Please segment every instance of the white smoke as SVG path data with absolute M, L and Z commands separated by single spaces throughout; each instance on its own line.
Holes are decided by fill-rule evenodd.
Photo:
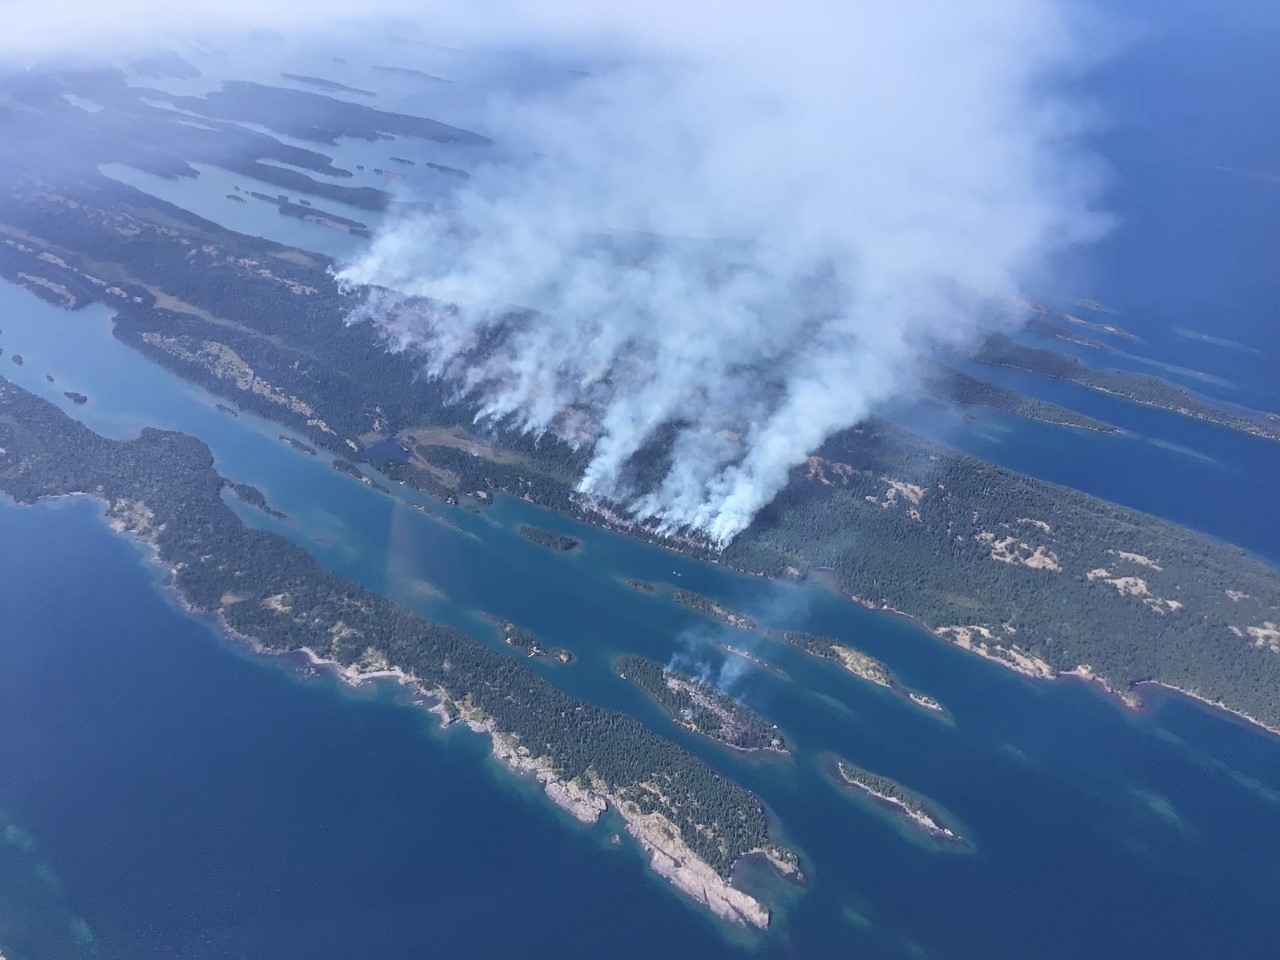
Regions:
M 934 348 L 962 346 L 1008 322 L 1021 284 L 1046 272 L 1059 252 L 1098 236 L 1107 223 L 1095 210 L 1099 173 L 1080 145 L 1086 118 L 1067 93 L 1088 47 L 1079 24 L 1057 0 L 907 0 L 887 5 L 867 0 L 680 4 L 654 0 L 638 8 L 588 13 L 558 4 L 526 32 L 563 56 L 595 50 L 589 72 L 493 104 L 487 123 L 510 159 L 480 168 L 447 210 L 393 223 L 339 279 L 352 287 L 380 287 L 352 317 L 378 324 L 394 348 L 420 351 L 430 374 L 453 379 L 480 401 L 483 418 L 592 445 L 581 492 L 613 500 L 666 529 L 693 528 L 723 545 L 743 530 L 785 483 L 790 469 L 833 432 L 856 422 L 910 387 L 917 359 Z M 633 454 L 677 423 L 670 469 L 656 489 L 634 490 L 625 468 Z

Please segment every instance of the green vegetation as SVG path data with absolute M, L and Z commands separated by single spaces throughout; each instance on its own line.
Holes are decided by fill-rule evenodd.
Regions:
M 755 631 L 758 626 L 755 620 L 745 615 L 731 610 L 705 596 L 680 588 L 672 588 L 672 597 L 676 602 L 696 612 L 725 625 L 748 631 Z
M 579 541 L 572 537 L 545 530 L 531 525 L 523 524 L 519 528 L 519 534 L 537 545 L 556 551 L 567 552 L 575 550 L 581 545 Z
M 624 584 L 642 593 L 651 594 L 656 593 L 657 589 L 653 584 L 642 580 L 628 578 L 624 580 Z
M 240 500 L 271 517 L 278 520 L 288 519 L 284 513 L 275 509 L 270 506 L 261 490 L 250 484 L 225 480 L 224 485 L 233 492 Z
M 910 813 L 917 814 L 925 812 L 925 805 L 916 796 L 903 788 L 893 780 L 873 773 L 844 760 L 838 760 L 837 764 L 838 770 L 845 781 L 851 785 L 861 787 L 871 794 L 890 801 L 901 806 Z
M 1108 433 L 1119 433 L 1118 428 L 1099 420 L 1081 414 L 1059 405 L 1014 392 L 939 364 L 934 364 L 926 381 L 926 387 L 934 396 L 965 406 L 978 406 L 1051 424 Z
M 344 230 L 352 235 L 371 239 L 372 233 L 365 223 L 345 217 L 335 213 L 312 206 L 309 202 L 293 202 L 285 195 L 272 196 L 255 191 L 250 191 L 249 196 L 275 206 L 280 214 Z M 232 199 L 243 199 L 237 196 Z
M 895 682 L 887 666 L 876 658 L 829 638 L 795 631 L 788 631 L 783 634 L 783 639 L 788 643 L 817 657 L 837 662 L 856 675 L 876 684 L 887 687 L 895 686 Z
M 1269 439 L 1280 439 L 1280 415 L 1255 411 L 1236 412 L 1206 401 L 1175 385 L 1154 376 L 1096 370 L 1067 355 L 1050 350 L 1025 346 L 1005 336 L 990 337 L 977 357 L 988 364 L 1012 367 L 1046 377 L 1073 382 L 1092 389 L 1121 396 L 1139 403 Z
M 920 798 L 891 779 L 878 775 L 841 758 L 835 758 L 836 769 L 843 785 L 863 792 L 890 809 L 900 813 L 925 832 L 939 839 L 954 841 L 962 840 L 954 832 L 937 821 Z
M 283 434 L 278 437 L 282 442 L 296 451 L 311 456 L 317 455 L 317 451 L 313 448 L 289 436 Z
M 340 458 L 335 458 L 332 464 L 333 468 L 339 472 L 368 486 L 380 492 L 385 494 L 390 492 L 388 488 L 374 480 L 362 472 L 350 461 Z
M 507 620 L 493 619 L 505 643 L 532 658 L 551 658 L 564 665 L 573 661 L 573 656 L 567 649 L 560 647 L 544 648 L 536 635 Z
M 623 656 L 614 665 L 621 677 L 634 683 L 660 704 L 681 725 L 694 732 L 740 750 L 768 750 L 786 752 L 785 742 L 777 729 L 734 698 L 707 683 L 687 674 L 667 668 L 645 658 L 637 656 Z
M 1275 570 L 1238 549 L 1141 513 L 964 456 L 888 425 L 876 421 L 836 435 L 792 475 L 789 486 L 724 553 L 724 562 L 752 572 L 781 576 L 788 570 L 826 571 L 844 593 L 871 606 L 905 611 L 941 635 L 1030 674 L 1046 676 L 1084 666 L 1122 692 L 1135 682 L 1155 680 L 1227 705 L 1271 726 L 1280 726 L 1280 638 L 1271 640 L 1280 617 L 1280 578 Z
M 77 405 L 83 405 L 88 402 L 88 398 L 85 394 L 74 391 L 65 391 L 63 395 Z
M 344 665 L 373 661 L 399 666 L 441 697 L 491 718 L 492 726 L 544 758 L 563 779 L 602 784 L 621 801 L 634 803 L 641 813 L 660 813 L 674 823 L 687 845 L 726 879 L 738 858 L 752 849 L 770 846 L 764 809 L 753 795 L 631 717 L 572 698 L 530 671 L 522 658 L 501 654 L 454 628 L 432 624 L 378 594 L 319 567 L 309 554 L 282 536 L 246 527 L 219 496 L 224 480 L 215 472 L 209 449 L 189 435 L 146 428 L 135 441 L 115 441 L 98 436 L 45 401 L 0 378 L 0 489 L 21 503 L 72 493 L 87 493 L 107 503 L 107 517 L 114 526 L 153 546 L 160 561 L 173 571 L 172 586 L 193 609 L 217 614 L 233 634 L 275 652 L 309 648 Z

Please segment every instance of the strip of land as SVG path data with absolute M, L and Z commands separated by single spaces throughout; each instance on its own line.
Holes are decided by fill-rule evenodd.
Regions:
M 1272 440 L 1280 440 L 1280 415 L 1263 411 L 1233 410 L 1196 396 L 1184 389 L 1155 376 L 1129 374 L 1114 370 L 1097 370 L 1070 356 L 1050 350 L 1022 345 L 1002 334 L 988 340 L 977 356 L 980 361 L 997 366 L 1007 366 L 1049 378 L 1073 382 L 1094 390 L 1119 396 L 1138 403 Z
M 886 810 L 905 819 L 928 836 L 947 842 L 962 843 L 963 839 L 949 828 L 939 822 L 923 800 L 891 779 L 876 774 L 839 757 L 831 759 L 841 785 L 861 792 L 875 801 Z

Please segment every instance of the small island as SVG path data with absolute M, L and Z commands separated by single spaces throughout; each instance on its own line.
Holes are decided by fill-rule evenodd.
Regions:
M 223 479 L 223 486 L 232 491 L 241 501 L 271 517 L 278 520 L 285 520 L 289 518 L 282 512 L 271 507 L 262 491 L 250 484 Z
M 332 465 L 335 470 L 372 488 L 381 493 L 390 493 L 389 489 L 361 472 L 354 464 L 347 460 L 340 458 L 336 458 Z
M 702 595 L 680 588 L 672 588 L 672 598 L 679 604 L 725 625 L 748 631 L 755 631 L 758 626 L 755 620 L 743 614 L 734 611 Z
M 656 593 L 657 589 L 654 584 L 647 581 L 636 579 L 628 578 L 623 581 L 625 585 L 639 592 L 652 595 Z
M 562 647 L 544 648 L 536 634 L 522 628 L 510 621 L 503 619 L 498 619 L 485 615 L 485 619 L 489 620 L 497 625 L 504 642 L 509 646 L 523 652 L 530 658 L 548 658 L 563 664 L 572 663 L 574 658 L 571 652 Z
M 786 631 L 781 636 L 787 643 L 816 657 L 837 662 L 846 670 L 862 679 L 890 690 L 922 708 L 943 715 L 946 709 L 936 699 L 903 686 L 884 663 L 863 652 L 829 638 L 796 631 Z
M 87 403 L 89 398 L 85 394 L 74 391 L 65 391 L 63 395 L 77 405 L 83 405 Z
M 783 639 L 789 644 L 817 657 L 838 662 L 847 670 L 860 678 L 884 687 L 893 687 L 895 682 L 887 666 L 877 659 L 848 646 L 840 644 L 829 638 L 796 631 L 788 631 L 783 634 Z
M 18 366 L 22 366 L 25 362 L 24 357 L 20 354 L 16 353 L 12 355 L 11 359 L 14 364 Z
M 690 675 L 664 667 L 643 657 L 629 655 L 619 659 L 614 666 L 621 677 L 635 684 L 657 701 L 679 723 L 687 729 L 736 749 L 746 751 L 766 750 L 784 754 L 788 753 L 784 739 L 777 729 L 737 700 L 709 684 Z
M 920 798 L 891 779 L 873 773 L 842 758 L 834 757 L 832 762 L 839 785 L 871 798 L 879 808 L 908 822 L 932 838 L 949 843 L 964 843 L 963 838 L 937 820 Z
M 749 651 L 727 643 L 717 643 L 717 647 L 727 653 L 743 659 L 761 669 L 766 670 L 784 679 L 790 679 L 789 675 L 778 666 L 759 657 Z
M 581 543 L 575 538 L 550 531 L 527 524 L 521 524 L 518 531 L 520 535 L 534 543 L 545 548 L 561 552 L 571 552 L 580 547 Z
M 280 441 L 298 452 L 311 456 L 315 456 L 317 452 L 314 448 L 296 439 L 286 435 L 282 434 L 279 437 Z

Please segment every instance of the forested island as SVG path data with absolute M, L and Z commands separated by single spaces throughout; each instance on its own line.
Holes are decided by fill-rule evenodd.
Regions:
M 945 713 L 944 708 L 936 699 L 909 689 L 900 684 L 883 662 L 848 645 L 830 638 L 797 631 L 780 631 L 762 627 L 750 618 L 701 595 L 682 589 L 676 589 L 671 593 L 677 602 L 715 621 L 749 631 L 770 639 L 780 640 L 817 658 L 833 662 L 859 678 L 897 693 L 918 706 L 936 713 Z M 765 669 L 779 673 L 779 668 L 738 648 L 725 644 L 723 648 L 747 659 Z
M 211 137 L 247 156 L 334 176 L 329 158 L 241 128 L 222 134 L 220 109 L 260 122 L 301 90 L 255 105 L 247 90 L 184 104 L 220 130 L 216 135 L 175 123 L 114 74 L 89 71 L 5 88 L 22 109 L 14 113 L 15 140 L 0 144 L 0 171 L 12 174 L 0 204 L 0 274 L 56 305 L 72 309 L 96 301 L 115 310 L 114 334 L 143 354 L 238 406 L 278 421 L 313 446 L 354 461 L 363 435 L 425 435 L 406 463 L 377 464 L 386 475 L 444 500 L 505 492 L 609 529 L 756 574 L 797 579 L 822 570 L 844 594 L 869 606 L 904 611 L 940 637 L 1031 676 L 1088 675 L 1131 699 L 1134 684 L 1159 681 L 1280 730 L 1280 576 L 1245 552 L 1144 514 L 982 462 L 874 419 L 835 435 L 792 471 L 788 486 L 724 552 L 687 533 L 661 535 L 612 506 L 574 494 L 590 453 L 549 434 L 538 440 L 499 428 L 477 431 L 474 405 L 457 401 L 451 384 L 421 378 L 418 357 L 388 351 L 371 326 L 345 323 L 351 305 L 335 287 L 326 257 L 232 232 L 98 173 L 99 165 L 122 161 L 165 176 L 190 176 L 196 162 L 211 162 Z M 341 115 L 355 130 L 395 124 L 359 104 L 344 104 Z M 661 476 L 663 451 L 655 447 L 633 464 L 638 483 Z M 86 116 L 62 99 L 62 92 L 87 91 L 105 110 Z M 47 154 L 56 182 L 30 177 L 30 156 Z M 995 343 L 984 359 L 1009 358 Z M 115 136 L 116 124 L 132 124 L 129 137 Z
M 891 779 L 873 773 L 842 758 L 834 757 L 831 761 L 839 784 L 848 789 L 859 791 L 875 801 L 877 805 L 889 812 L 901 817 L 928 835 L 939 840 L 958 843 L 963 842 L 961 837 L 938 821 L 920 798 Z
M 1009 390 L 960 372 L 937 362 L 931 366 L 925 380 L 926 388 L 932 396 L 964 406 L 977 406 L 1046 423 L 1105 433 L 1119 433 L 1119 428 L 1062 406 Z
M 576 538 L 560 534 L 527 524 L 521 524 L 518 529 L 520 535 L 538 545 L 554 551 L 563 552 L 571 552 L 579 548 L 581 544 Z
M 1117 395 L 1138 403 L 1269 439 L 1280 440 L 1280 415 L 1255 411 L 1237 413 L 1227 408 L 1194 396 L 1188 391 L 1155 376 L 1130 374 L 1115 370 L 1097 370 L 1070 356 L 1050 350 L 1022 345 L 1006 336 L 999 335 L 989 339 L 977 355 L 978 360 L 994 365 L 1011 367 L 1045 377 L 1072 382 L 1098 391 Z
M 335 470 L 372 488 L 381 493 L 390 493 L 389 488 L 373 479 L 358 469 L 351 461 L 341 458 L 335 458 L 332 465 Z
M 536 634 L 522 628 L 510 621 L 496 618 L 486 617 L 497 626 L 504 643 L 531 658 L 550 658 L 564 665 L 573 661 L 573 655 L 563 647 L 544 648 Z
M 44 400 L 0 378 L 0 490 L 20 503 L 81 493 L 103 501 L 110 525 L 149 546 L 171 574 L 171 588 L 191 610 L 216 615 L 231 636 L 264 652 L 304 651 L 317 661 L 331 663 L 349 678 L 393 674 L 431 698 L 444 722 L 461 721 L 492 736 L 494 753 L 514 769 L 536 776 L 553 799 L 582 820 L 594 821 L 609 807 L 617 812 L 659 873 L 727 919 L 766 927 L 769 910 L 728 883 L 735 863 L 750 852 L 766 851 L 782 864 L 795 859 L 770 841 L 764 809 L 753 795 L 628 716 L 573 699 L 531 672 L 521 659 L 494 651 L 454 628 L 430 624 L 383 596 L 319 567 L 308 553 L 279 535 L 246 527 L 219 496 L 225 482 L 215 471 L 209 450 L 192 436 L 147 427 L 136 440 L 116 441 L 97 435 Z
M 679 723 L 687 729 L 739 750 L 765 750 L 787 753 L 785 741 L 777 729 L 734 698 L 713 686 L 688 674 L 661 665 L 640 656 L 623 656 L 616 661 L 615 667 L 620 676 L 637 685 L 656 701 Z
M 675 602 L 722 624 L 746 631 L 755 631 L 758 627 L 757 622 L 749 616 L 732 610 L 703 595 L 681 588 L 673 588 L 671 594 Z

